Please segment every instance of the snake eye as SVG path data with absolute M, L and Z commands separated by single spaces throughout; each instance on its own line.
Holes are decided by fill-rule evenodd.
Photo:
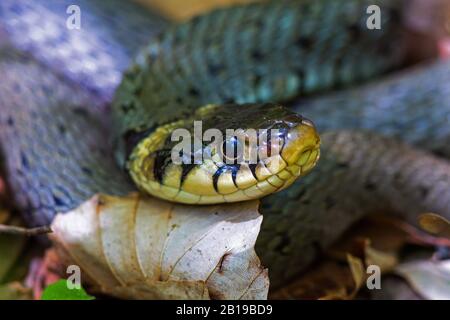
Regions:
M 221 154 L 222 152 L 223 161 L 228 164 L 236 164 L 238 159 L 242 157 L 242 145 L 238 138 L 234 136 L 228 139 L 223 142 L 222 147 Z

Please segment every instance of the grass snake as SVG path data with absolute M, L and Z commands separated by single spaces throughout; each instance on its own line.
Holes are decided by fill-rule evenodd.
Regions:
M 48 224 L 57 212 L 67 212 L 98 192 L 123 195 L 136 188 L 123 169 L 142 137 L 148 137 L 165 125 L 179 121 L 190 124 L 196 116 L 220 115 L 218 119 L 229 119 L 237 114 L 230 123 L 250 127 L 274 122 L 261 122 L 262 111 L 268 120 L 291 119 L 299 128 L 310 128 L 310 123 L 292 111 L 313 120 L 322 140 L 320 161 L 312 171 L 284 190 L 262 199 L 260 210 L 265 219 L 255 248 L 265 265 L 269 267 L 272 287 L 280 286 L 297 274 L 352 224 L 366 214 L 392 212 L 412 221 L 422 212 L 431 211 L 450 217 L 450 165 L 446 159 L 450 154 L 450 91 L 447 86 L 450 70 L 449 62 L 438 62 L 404 71 L 361 86 L 354 86 L 363 81 L 370 80 L 401 65 L 404 46 L 401 16 L 403 1 L 363 0 L 339 1 L 271 1 L 219 10 L 173 27 L 163 19 L 131 3 L 119 1 L 2 1 L 0 5 L 0 139 L 3 167 L 15 204 L 30 226 Z M 75 3 L 81 7 L 82 30 L 70 30 L 65 27 L 67 5 Z M 382 30 L 369 30 L 366 26 L 366 7 L 377 3 L 382 9 Z M 284 103 L 289 109 L 265 102 Z M 337 88 L 343 89 L 335 93 L 324 93 Z M 217 105 L 206 109 L 198 108 L 209 104 Z

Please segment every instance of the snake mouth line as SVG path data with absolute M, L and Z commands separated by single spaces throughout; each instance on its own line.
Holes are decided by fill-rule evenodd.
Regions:
M 279 172 L 263 180 L 259 181 L 254 185 L 245 189 L 240 189 L 234 192 L 228 194 L 206 195 L 199 195 L 188 192 L 181 189 L 161 184 L 154 181 L 148 181 L 143 185 L 145 190 L 151 194 L 164 199 L 186 204 L 207 204 L 230 203 L 258 199 L 270 194 L 281 191 L 288 187 L 300 177 L 308 173 L 315 165 L 320 157 L 320 150 L 318 146 L 316 148 L 305 150 L 297 162 L 287 166 Z

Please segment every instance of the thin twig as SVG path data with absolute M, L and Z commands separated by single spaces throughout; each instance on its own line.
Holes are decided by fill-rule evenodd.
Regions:
M 23 236 L 34 236 L 46 234 L 52 232 L 50 226 L 45 226 L 34 228 L 29 228 L 31 229 L 21 227 L 6 225 L 4 225 L 0 224 L 0 234 L 25 235 Z

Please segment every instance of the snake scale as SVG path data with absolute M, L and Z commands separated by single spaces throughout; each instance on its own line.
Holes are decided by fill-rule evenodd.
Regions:
M 262 199 L 260 210 L 265 219 L 255 248 L 263 263 L 270 270 L 271 286 L 276 287 L 284 284 L 304 268 L 353 223 L 368 213 L 391 212 L 414 222 L 419 212 L 432 211 L 450 217 L 450 164 L 446 159 L 450 154 L 450 90 L 447 86 L 450 76 L 450 62 L 437 62 L 401 72 L 376 82 L 326 95 L 304 96 L 368 80 L 401 65 L 402 50 L 401 15 L 402 1 L 361 0 L 341 1 L 272 1 L 220 10 L 182 25 L 171 27 L 143 50 L 125 76 L 122 86 L 138 71 L 159 60 L 162 90 L 149 92 L 148 101 L 159 101 L 158 108 L 134 107 L 124 121 L 113 127 L 109 108 L 122 73 L 140 48 L 168 25 L 166 21 L 133 4 L 121 1 L 5 1 L 0 2 L 0 139 L 3 167 L 15 204 L 30 226 L 49 224 L 56 213 L 68 211 L 98 192 L 123 195 L 136 188 L 116 163 L 111 136 L 127 132 L 131 126 L 144 131 L 176 119 L 177 111 L 184 115 L 207 103 L 258 103 L 275 98 L 288 101 L 295 93 L 303 97 L 285 103 L 292 109 L 313 120 L 321 136 L 321 158 L 315 169 L 285 190 Z M 365 28 L 366 6 L 379 3 L 384 13 L 382 30 L 372 32 Z M 65 8 L 74 2 L 81 7 L 84 25 L 80 31 L 65 29 Z M 126 97 L 117 94 L 119 107 Z M 119 157 L 125 155 L 119 147 Z

